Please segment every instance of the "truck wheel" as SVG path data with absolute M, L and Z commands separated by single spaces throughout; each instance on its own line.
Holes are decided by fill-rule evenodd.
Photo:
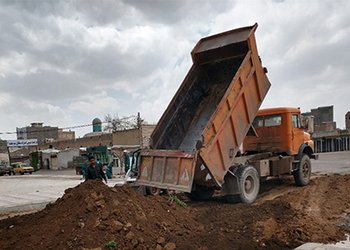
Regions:
M 197 185 L 196 185 L 194 190 L 187 194 L 190 199 L 193 200 L 198 201 L 209 200 L 212 196 L 214 193 L 214 188 L 210 187 L 203 186 Z
M 239 195 L 240 198 L 243 203 L 251 204 L 252 203 L 256 200 L 257 196 L 258 195 L 260 186 L 259 175 L 257 171 L 254 167 L 250 166 L 246 166 L 238 169 L 237 173 L 238 175 L 241 192 Z
M 293 173 L 295 182 L 297 186 L 303 186 L 308 185 L 309 181 L 310 183 L 311 171 L 311 162 L 309 157 L 307 154 L 303 154 L 303 155 L 300 161 L 298 170 L 297 170 Z
M 160 189 L 155 187 L 146 187 L 146 193 L 149 195 L 156 196 L 160 194 Z

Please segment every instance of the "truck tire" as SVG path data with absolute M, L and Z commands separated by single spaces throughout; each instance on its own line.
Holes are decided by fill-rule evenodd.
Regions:
M 149 195 L 156 196 L 160 194 L 160 189 L 156 187 L 146 187 L 146 194 Z
M 245 167 L 240 167 L 237 171 L 238 178 L 239 180 L 239 184 L 241 191 L 239 195 L 241 202 L 248 204 L 249 204 L 253 203 L 256 199 L 258 195 L 260 187 L 260 180 L 259 175 L 257 171 L 254 167 L 250 166 L 243 166 Z
M 311 175 L 311 162 L 309 157 L 307 154 L 303 154 L 299 164 L 299 168 L 294 172 L 293 173 L 294 179 L 297 186 L 304 186 L 309 184 Z
M 191 200 L 200 201 L 209 200 L 212 196 L 214 193 L 214 188 L 210 187 L 203 186 L 197 185 L 195 186 L 195 190 L 191 191 L 191 193 L 187 193 L 187 195 Z

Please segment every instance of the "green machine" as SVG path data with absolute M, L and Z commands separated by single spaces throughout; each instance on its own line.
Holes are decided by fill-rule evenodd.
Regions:
M 88 147 L 87 149 L 87 153 L 88 155 L 92 155 L 96 158 L 95 159 L 97 163 L 99 161 L 100 164 L 105 164 L 103 163 L 109 164 L 111 160 L 111 156 L 108 150 L 107 146 L 97 146 L 93 147 Z
M 112 156 L 107 146 L 97 146 L 93 147 L 88 147 L 87 150 L 87 154 L 88 156 L 93 155 L 95 158 L 96 163 L 101 165 L 102 166 L 103 164 L 107 164 L 107 169 L 106 174 L 108 179 L 111 179 L 112 177 L 112 167 L 111 163 L 112 159 Z M 84 170 L 84 165 L 83 167 L 83 172 Z M 86 165 L 85 168 L 86 170 Z

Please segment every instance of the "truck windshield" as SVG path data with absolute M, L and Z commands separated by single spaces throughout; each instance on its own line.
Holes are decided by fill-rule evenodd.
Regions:
M 277 114 L 278 115 L 260 116 L 256 117 L 253 122 L 253 126 L 256 128 L 262 127 L 277 126 L 281 125 L 282 119 L 281 115 Z

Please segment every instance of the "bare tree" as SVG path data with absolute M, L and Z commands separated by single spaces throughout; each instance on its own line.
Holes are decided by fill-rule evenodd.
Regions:
M 119 118 L 118 113 L 113 116 L 110 114 L 106 114 L 104 118 L 104 122 L 107 124 L 104 127 L 104 131 L 111 132 L 121 131 L 130 129 L 139 128 L 143 122 L 143 121 L 140 117 L 140 116 L 139 112 L 137 116 L 135 115 L 124 117 Z

